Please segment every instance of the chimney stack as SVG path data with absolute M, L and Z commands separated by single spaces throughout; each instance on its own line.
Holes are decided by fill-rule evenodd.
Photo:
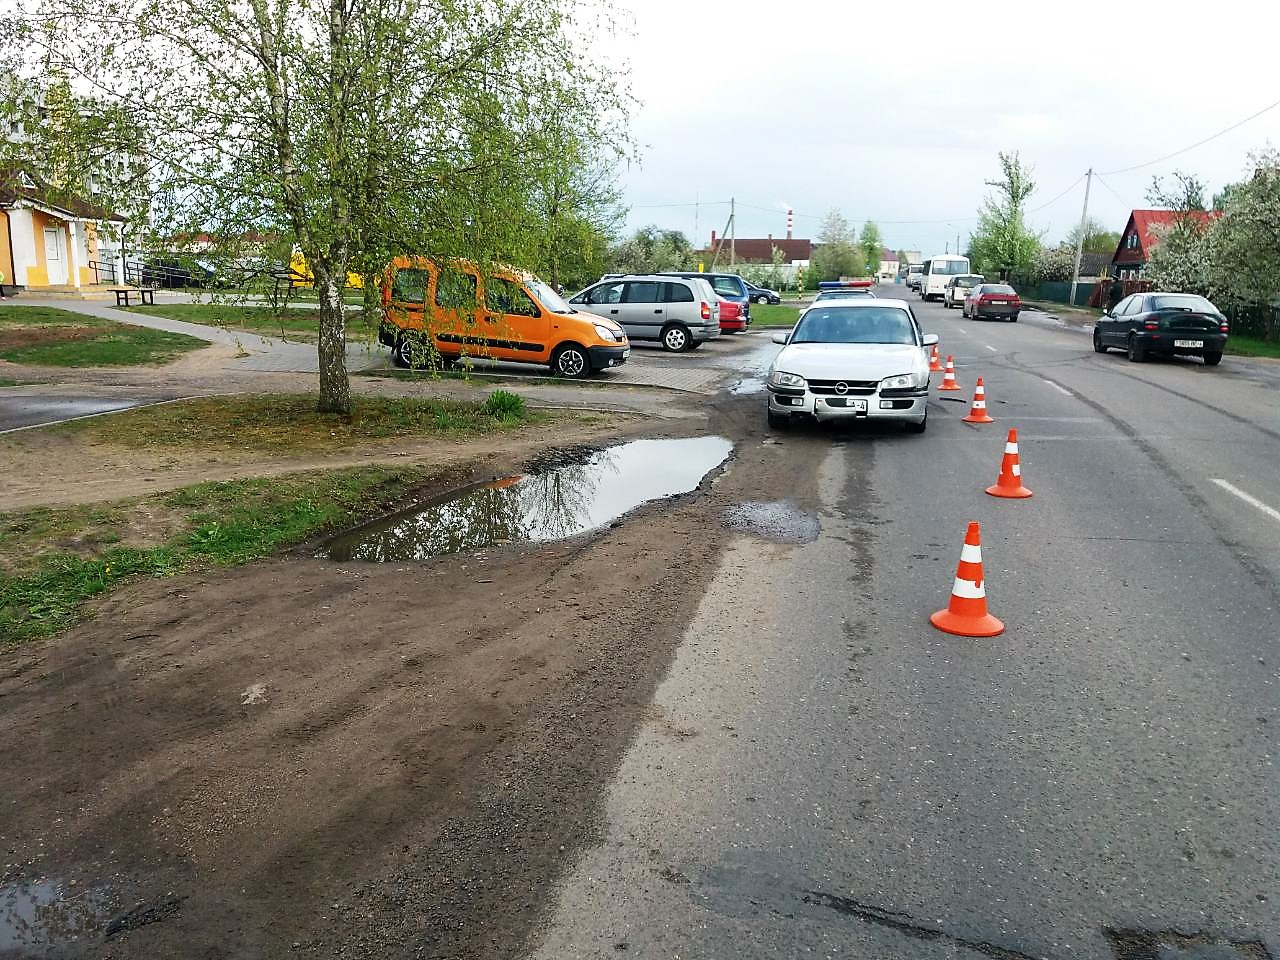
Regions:
M 711 249 L 715 249 L 717 240 L 716 231 L 712 229 L 711 234 Z
M 789 242 L 792 238 L 793 230 L 793 209 L 787 209 L 786 230 L 786 238 Z

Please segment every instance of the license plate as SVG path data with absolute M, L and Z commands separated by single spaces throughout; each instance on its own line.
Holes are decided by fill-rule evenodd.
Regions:
M 832 407 L 850 409 L 865 412 L 867 409 L 867 400 L 858 398 L 848 398 L 834 397 L 826 400 L 826 404 Z
M 990 302 L 994 305 L 1002 305 L 1000 306 L 1008 305 L 1009 301 L 1001 300 L 994 300 Z
M 1191 348 L 1202 348 L 1204 345 L 1204 341 L 1200 340 L 1174 340 L 1174 347 Z

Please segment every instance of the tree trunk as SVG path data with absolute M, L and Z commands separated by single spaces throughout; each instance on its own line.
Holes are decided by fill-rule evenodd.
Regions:
M 316 266 L 313 271 L 319 298 L 318 351 L 319 383 L 319 413 L 350 414 L 353 406 L 345 360 L 345 319 L 341 283 L 336 271 L 329 271 Z

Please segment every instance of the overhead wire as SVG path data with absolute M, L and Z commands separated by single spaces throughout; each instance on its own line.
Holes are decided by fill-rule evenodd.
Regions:
M 1120 169 L 1101 172 L 1108 176 L 1126 173 L 1154 165 L 1181 155 L 1232 131 L 1275 108 L 1280 106 L 1280 100 L 1277 101 L 1249 116 L 1207 137 L 1181 149 L 1149 161 Z

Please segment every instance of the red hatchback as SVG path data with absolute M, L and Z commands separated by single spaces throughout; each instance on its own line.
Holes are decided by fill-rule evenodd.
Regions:
M 965 298 L 962 308 L 962 316 L 975 319 L 993 318 L 1017 322 L 1021 307 L 1020 298 L 1011 285 L 984 283 L 973 287 Z
M 720 314 L 719 312 L 720 328 L 721 332 L 737 332 L 746 330 L 748 325 L 743 315 L 743 304 L 720 297 L 719 302 Z

